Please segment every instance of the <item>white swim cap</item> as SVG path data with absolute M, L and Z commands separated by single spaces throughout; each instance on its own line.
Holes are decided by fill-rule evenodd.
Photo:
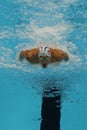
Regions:
M 46 56 L 51 57 L 50 49 L 48 47 L 44 46 L 43 46 L 39 48 L 39 57 L 42 56 Z

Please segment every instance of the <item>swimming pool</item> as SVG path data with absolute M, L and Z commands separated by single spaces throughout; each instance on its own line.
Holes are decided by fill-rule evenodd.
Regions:
M 87 129 L 87 122 L 86 124 L 87 116 L 87 87 L 86 89 L 87 83 L 87 43 L 87 4 L 86 0 L 80 1 L 82 0 L 59 0 L 61 1 L 55 0 L 36 0 L 38 1 L 30 0 L 13 0 L 15 1 L 7 0 L 1 0 L 0 3 L 0 129 L 3 130 L 35 130 L 33 129 L 42 130 L 78 130 Z M 66 51 L 70 54 L 70 58 L 69 62 L 65 63 L 57 64 L 50 64 L 47 69 L 42 69 L 40 65 L 32 65 L 25 60 L 21 63 L 18 59 L 19 52 L 23 49 L 32 48 L 40 45 L 42 41 L 46 45 L 56 48 L 60 48 Z

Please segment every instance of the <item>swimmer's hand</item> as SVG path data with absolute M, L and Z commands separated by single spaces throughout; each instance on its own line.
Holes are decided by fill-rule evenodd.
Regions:
M 65 52 L 64 60 L 67 61 L 69 60 L 69 55 Z
M 19 55 L 19 60 L 22 61 L 25 57 L 25 51 L 21 51 Z

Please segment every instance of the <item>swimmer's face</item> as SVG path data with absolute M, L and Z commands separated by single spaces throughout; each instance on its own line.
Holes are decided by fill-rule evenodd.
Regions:
M 50 63 L 50 57 L 48 56 L 40 56 L 39 59 L 41 64 L 43 68 L 45 68 L 49 65 L 47 64 Z

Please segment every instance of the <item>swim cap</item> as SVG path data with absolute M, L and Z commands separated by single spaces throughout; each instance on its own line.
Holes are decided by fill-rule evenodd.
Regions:
M 39 50 L 39 57 L 42 56 L 46 56 L 51 57 L 50 49 L 48 47 L 44 46 L 42 47 L 40 47 Z

